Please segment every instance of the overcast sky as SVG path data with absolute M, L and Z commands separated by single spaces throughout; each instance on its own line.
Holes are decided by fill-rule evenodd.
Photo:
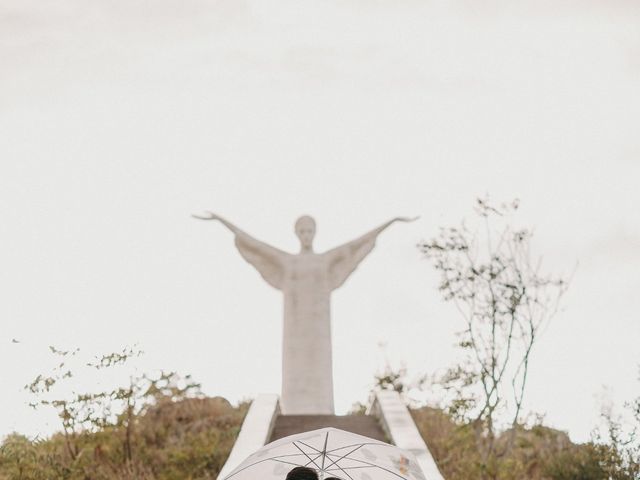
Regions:
M 207 0 L 0 0 L 0 435 L 16 430 L 30 434 L 50 432 L 58 426 L 54 414 L 29 410 L 22 386 L 50 365 L 46 346 L 80 347 L 88 356 L 138 342 L 147 353 L 137 364 L 142 371 L 162 368 L 194 375 L 209 395 L 222 395 L 233 401 L 262 392 L 279 392 L 282 298 L 236 253 L 230 233 L 217 224 L 197 222 L 189 216 L 208 208 L 228 217 L 255 236 L 285 250 L 297 251 L 292 222 L 303 212 L 317 217 L 317 251 L 334 247 L 397 215 L 421 215 L 420 221 L 385 231 L 372 254 L 332 299 L 336 402 L 341 413 L 366 396 L 373 374 L 387 359 L 394 365 L 406 364 L 411 375 L 440 371 L 455 359 L 455 332 L 463 326 L 456 310 L 438 297 L 436 276 L 414 245 L 470 214 L 475 196 L 489 194 L 496 200 L 521 198 L 520 221 L 536 228 L 535 247 L 550 272 L 569 273 L 579 263 L 562 311 L 545 330 L 532 359 L 526 410 L 546 414 L 547 422 L 584 441 L 597 421 L 602 392 L 618 405 L 640 394 L 640 274 L 640 3 L 633 1 L 538 1 L 534 2 L 394 0 Z M 95 377 L 84 376 L 77 389 L 99 389 Z

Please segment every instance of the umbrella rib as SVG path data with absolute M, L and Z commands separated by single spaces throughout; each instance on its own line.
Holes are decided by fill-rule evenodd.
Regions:
M 356 451 L 364 445 L 360 445 L 358 446 L 346 454 L 340 457 L 335 460 L 333 460 L 331 464 L 327 466 L 327 468 L 332 467 L 330 466 L 334 465 L 341 460 L 347 457 Z
M 313 447 L 309 445 L 304 442 L 300 441 L 297 442 L 301 444 L 302 444 L 307 447 L 311 449 L 320 454 L 322 454 L 322 452 L 314 447 Z
M 271 459 L 277 462 L 289 465 L 297 466 L 301 466 L 301 465 L 297 463 L 287 462 L 282 460 L 276 459 Z
M 324 466 L 326 457 L 327 449 L 328 438 L 329 432 L 327 432 L 325 438 L 322 454 L 322 470 L 324 470 Z
M 311 459 L 308 454 L 301 449 L 296 443 L 297 442 L 292 442 L 293 445 L 302 453 L 318 468 L 320 468 L 315 462 L 315 461 Z
M 385 471 L 394 475 L 403 480 L 410 480 L 405 477 L 397 473 L 382 466 L 361 460 L 351 458 L 350 460 L 356 462 L 362 463 L 368 466 L 377 468 Z M 338 464 L 338 468 L 343 469 Z
M 301 456 L 301 454 L 299 453 L 291 453 L 293 454 L 278 455 L 273 457 L 269 457 L 266 459 L 272 459 L 276 460 L 281 458 L 297 456 Z
M 307 467 L 312 463 L 314 463 L 315 466 L 315 460 L 316 460 L 323 454 L 318 454 L 314 459 L 310 461 L 306 464 L 303 466 Z
M 342 470 L 344 471 L 346 470 L 363 469 L 376 468 L 378 467 L 373 467 L 366 465 L 362 465 L 364 466 L 360 466 L 344 467 L 336 466 L 336 468 L 332 468 L 328 467 L 324 470 L 327 472 Z
M 341 470 L 348 478 L 349 476 L 349 479 L 353 480 L 353 479 L 349 474 L 349 473 L 344 470 L 340 465 L 336 464 L 337 468 Z
M 227 476 L 224 480 L 227 480 L 241 472 L 247 469 L 264 462 L 271 460 L 276 460 L 272 458 L 267 458 L 262 460 L 261 460 L 246 466 L 234 472 Z
M 368 443 L 354 444 L 348 445 L 336 448 L 328 451 L 327 453 L 331 453 L 356 446 L 374 445 L 384 447 L 386 447 L 397 448 L 383 443 L 375 442 L 366 442 Z

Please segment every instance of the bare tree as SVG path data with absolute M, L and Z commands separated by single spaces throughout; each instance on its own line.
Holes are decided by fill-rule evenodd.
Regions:
M 442 228 L 436 237 L 419 245 L 419 249 L 429 258 L 440 275 L 439 288 L 445 300 L 453 302 L 464 319 L 465 327 L 460 333 L 459 347 L 465 351 L 464 360 L 448 370 L 439 382 L 451 395 L 450 412 L 474 427 L 477 445 L 483 462 L 483 478 L 494 478 L 496 461 L 511 448 L 515 435 L 515 428 L 521 415 L 532 350 L 537 340 L 542 326 L 557 310 L 558 302 L 567 287 L 567 280 L 542 273 L 540 259 L 533 259 L 530 250 L 532 232 L 528 229 L 516 229 L 511 222 L 511 216 L 518 210 L 518 201 L 494 207 L 486 199 L 478 199 L 475 210 L 479 227 L 471 229 L 464 222 L 458 227 Z M 497 442 L 498 421 L 506 415 L 511 428 L 510 440 Z

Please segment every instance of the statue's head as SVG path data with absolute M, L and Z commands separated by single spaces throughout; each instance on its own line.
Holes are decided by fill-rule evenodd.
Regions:
M 315 235 L 316 231 L 316 224 L 314 219 L 311 216 L 305 215 L 297 219 L 295 223 L 295 232 L 299 239 L 303 249 L 311 249 Z

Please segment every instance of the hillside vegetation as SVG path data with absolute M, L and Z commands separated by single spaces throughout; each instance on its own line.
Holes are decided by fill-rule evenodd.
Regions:
M 134 418 L 133 428 L 129 429 L 130 439 L 127 443 L 127 428 L 121 426 L 107 426 L 98 430 L 81 432 L 68 438 L 62 431 L 45 440 L 31 440 L 22 435 L 12 434 L 5 438 L 0 449 L 0 480 L 42 480 L 57 479 L 80 480 L 207 480 L 216 478 L 232 447 L 247 409 L 247 403 L 235 407 L 221 397 L 209 398 L 187 398 L 176 402 L 169 399 L 162 400 Z M 128 444 L 132 452 L 126 452 Z
M 625 446 L 614 443 L 590 442 L 583 444 L 573 444 L 566 433 L 540 424 L 529 426 L 518 424 L 513 431 L 509 430 L 501 433 L 497 439 L 497 455 L 495 463 L 484 466 L 481 455 L 482 445 L 478 445 L 473 423 L 460 424 L 442 410 L 428 407 L 423 407 L 412 411 L 415 422 L 428 445 L 442 473 L 447 480 L 460 480 L 486 478 L 503 480 L 640 480 L 640 467 L 637 456 L 632 456 Z M 508 449 L 507 442 L 514 442 Z
M 233 445 L 248 407 L 246 403 L 234 407 L 221 397 L 185 398 L 175 401 L 168 397 L 162 399 L 133 418 L 127 443 L 127 429 L 121 425 L 106 426 L 96 430 L 77 433 L 69 439 L 62 431 L 44 440 L 33 440 L 15 433 L 5 438 L 0 449 L 0 480 L 43 480 L 54 479 L 87 480 L 208 480 L 216 478 Z M 619 451 L 611 445 L 594 443 L 573 444 L 566 433 L 540 425 L 529 427 L 519 426 L 515 436 L 515 444 L 506 457 L 501 459 L 491 477 L 501 480 L 601 480 L 606 479 L 635 480 L 639 470 L 632 470 Z M 445 411 L 427 406 L 412 410 L 416 424 L 427 442 L 446 480 L 463 480 L 481 478 L 482 463 L 472 426 L 456 423 Z M 497 443 L 513 438 L 504 432 Z M 127 444 L 132 452 L 127 453 Z

